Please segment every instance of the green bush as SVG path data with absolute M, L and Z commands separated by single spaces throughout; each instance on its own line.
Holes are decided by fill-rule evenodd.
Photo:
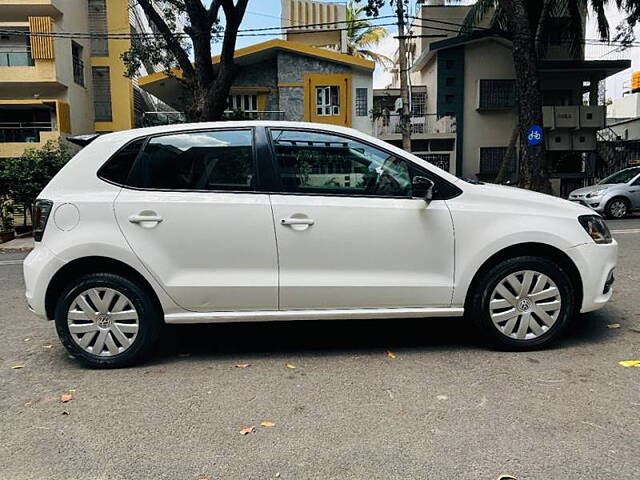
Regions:
M 6 206 L 11 204 L 22 207 L 26 211 L 30 211 L 38 195 L 53 177 L 71 158 L 73 154 L 69 148 L 60 141 L 51 140 L 40 148 L 28 148 L 20 157 L 0 160 L 0 206 Z

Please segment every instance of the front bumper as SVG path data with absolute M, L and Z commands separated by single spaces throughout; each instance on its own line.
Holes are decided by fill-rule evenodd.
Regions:
M 578 197 L 569 197 L 569 201 L 585 206 L 599 213 L 603 213 L 606 203 L 603 197 L 588 198 L 582 197 L 576 198 Z
M 612 286 L 617 259 L 618 243 L 613 239 L 611 244 L 602 244 L 588 243 L 573 247 L 565 251 L 573 261 L 580 273 L 583 289 L 583 298 L 580 312 L 585 313 L 602 308 L 611 298 L 613 290 Z
M 27 306 L 31 312 L 46 320 L 45 300 L 47 288 L 53 277 L 65 263 L 65 262 L 54 255 L 50 250 L 40 243 L 36 243 L 36 247 L 29 254 L 24 261 L 23 266 L 23 271 L 26 289 L 25 294 Z

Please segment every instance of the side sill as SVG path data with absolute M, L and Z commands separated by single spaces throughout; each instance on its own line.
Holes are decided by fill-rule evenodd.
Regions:
M 333 320 L 343 319 L 347 320 L 362 319 L 395 318 L 449 317 L 458 317 L 464 314 L 464 308 L 435 308 L 413 307 L 410 308 L 336 309 L 270 311 L 239 311 L 217 312 L 184 312 L 165 315 L 165 323 L 170 324 L 224 323 L 229 322 L 289 321 L 296 320 Z

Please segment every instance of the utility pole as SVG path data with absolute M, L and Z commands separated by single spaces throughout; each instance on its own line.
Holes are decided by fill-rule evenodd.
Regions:
M 409 103 L 409 94 L 407 76 L 408 74 L 406 48 L 406 32 L 405 23 L 404 0 L 395 0 L 398 31 L 398 56 L 400 75 L 400 92 L 402 104 L 402 112 L 400 115 L 400 128 L 402 136 L 402 147 L 406 152 L 411 152 L 411 131 Z

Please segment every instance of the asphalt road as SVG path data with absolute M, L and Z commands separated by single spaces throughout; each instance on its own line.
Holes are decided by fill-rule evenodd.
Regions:
M 478 344 L 461 319 L 311 322 L 177 327 L 168 329 L 152 361 L 136 368 L 108 371 L 87 370 L 69 358 L 57 340 L 52 324 L 37 319 L 24 308 L 20 254 L 0 255 L 0 479 L 211 479 L 495 479 L 502 473 L 522 479 L 640 479 L 640 368 L 619 366 L 621 360 L 640 359 L 640 218 L 609 222 L 621 249 L 613 300 L 604 310 L 579 317 L 565 342 L 551 350 L 518 354 L 489 351 Z M 241 436 L 239 430 L 256 425 L 256 432 Z M 71 392 L 73 400 L 62 404 L 61 394 Z M 260 427 L 263 420 L 275 423 L 274 427 Z M 235 368 L 236 363 L 250 363 L 248 368 Z M 607 328 L 617 322 L 621 328 Z

